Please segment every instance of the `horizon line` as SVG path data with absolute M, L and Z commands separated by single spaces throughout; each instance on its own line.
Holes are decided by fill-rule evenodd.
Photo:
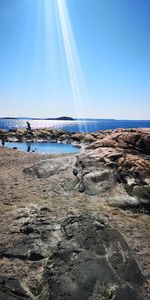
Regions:
M 121 121 L 150 121 L 150 119 L 131 119 L 125 118 L 121 119 L 113 118 L 107 118 L 87 117 L 83 118 L 77 117 L 64 116 L 56 117 L 25 117 L 27 116 L 23 117 L 19 116 L 15 117 L 11 116 L 3 116 L 5 117 L 0 116 L 0 119 L 21 119 L 38 120 L 45 120 L 50 121 L 50 120 L 63 121 L 63 117 L 67 121 L 68 118 L 68 121 L 81 120 L 104 120 Z M 62 117 L 62 120 L 61 119 Z

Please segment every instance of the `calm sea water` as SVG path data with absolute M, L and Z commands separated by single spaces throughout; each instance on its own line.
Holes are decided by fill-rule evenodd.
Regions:
M 33 143 L 26 142 L 6 142 L 5 145 L 5 147 L 12 148 L 16 148 L 19 150 L 27 152 L 31 152 L 48 153 L 58 154 L 67 153 L 78 153 L 80 150 L 80 148 L 73 146 L 69 144 L 55 143 L 37 142 Z
M 41 129 L 45 128 L 49 129 L 51 128 L 56 129 L 60 129 L 71 132 L 94 132 L 98 130 L 104 130 L 120 128 L 150 128 L 150 120 L 102 120 L 96 119 L 76 120 L 72 121 L 50 120 L 30 120 L 22 119 L 24 120 L 18 119 L 0 119 L 0 129 L 12 130 L 15 129 L 22 128 L 26 128 L 27 126 L 26 122 L 29 121 L 32 129 Z

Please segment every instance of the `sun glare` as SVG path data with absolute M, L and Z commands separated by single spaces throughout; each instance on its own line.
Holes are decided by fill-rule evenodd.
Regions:
M 49 80 L 49 83 L 52 88 L 53 84 L 53 77 L 54 77 L 52 73 L 55 72 L 55 66 L 54 62 L 55 58 L 54 44 L 56 43 L 56 37 L 53 36 L 54 29 L 57 30 L 57 37 L 59 48 L 59 53 L 61 53 L 61 60 L 63 60 L 62 65 L 64 67 L 67 69 L 72 96 L 73 106 L 74 104 L 75 115 L 84 118 L 84 104 L 86 100 L 87 96 L 85 85 L 79 57 L 77 50 L 70 18 L 67 7 L 67 4 L 65 0 L 55 0 L 51 1 L 49 0 L 45 0 L 44 4 L 45 6 L 45 17 L 46 53 L 47 66 L 49 66 L 49 71 L 47 71 L 47 75 Z M 63 55 L 62 53 L 63 48 Z

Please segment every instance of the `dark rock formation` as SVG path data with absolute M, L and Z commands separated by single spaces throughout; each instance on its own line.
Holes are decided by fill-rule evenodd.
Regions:
M 40 281 L 34 277 L 34 280 L 29 276 L 25 283 L 20 283 L 19 278 L 5 277 L 0 277 L 0 300 L 22 300 L 35 299 L 68 300 L 94 300 L 101 299 L 106 300 L 110 299 L 121 300 L 138 300 L 138 288 L 143 285 L 143 277 L 133 257 L 127 244 L 117 229 L 113 228 L 102 219 L 98 219 L 89 215 L 81 215 L 70 217 L 60 223 L 49 219 L 46 208 L 39 211 L 34 211 L 31 217 L 21 216 L 20 231 L 22 235 L 13 248 L 5 250 L 1 254 L 4 258 L 15 259 L 19 259 L 27 262 L 31 261 L 34 264 L 32 268 L 36 270 L 36 265 L 40 262 L 43 269 Z
M 9 277 L 0 277 L 0 299 L 3 300 L 28 300 L 30 299 L 24 290 L 21 286 L 17 279 Z
M 48 284 L 49 295 L 48 299 L 55 300 L 59 299 L 72 300 L 86 300 L 90 299 L 94 300 L 98 299 L 109 300 L 107 299 L 124 300 L 129 300 L 138 299 L 137 292 L 138 287 L 143 284 L 143 278 L 138 267 L 131 254 L 128 246 L 118 231 L 105 224 L 102 220 L 97 220 L 89 216 L 80 216 L 67 219 L 63 224 L 64 236 L 63 240 L 58 244 L 57 249 L 48 261 L 45 271 L 45 278 L 47 278 Z

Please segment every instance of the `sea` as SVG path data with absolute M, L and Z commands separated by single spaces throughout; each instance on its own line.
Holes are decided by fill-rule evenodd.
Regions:
M 90 119 L 60 120 L 56 120 L 34 119 L 23 119 L 19 118 L 15 119 L 5 118 L 7 119 L 1 118 L 0 121 L 0 129 L 10 130 L 14 130 L 23 128 L 27 128 L 27 120 L 30 124 L 32 129 L 60 129 L 65 131 L 74 132 L 95 132 L 99 130 L 105 130 L 121 128 L 150 128 L 150 120 L 124 120 L 102 119 Z

